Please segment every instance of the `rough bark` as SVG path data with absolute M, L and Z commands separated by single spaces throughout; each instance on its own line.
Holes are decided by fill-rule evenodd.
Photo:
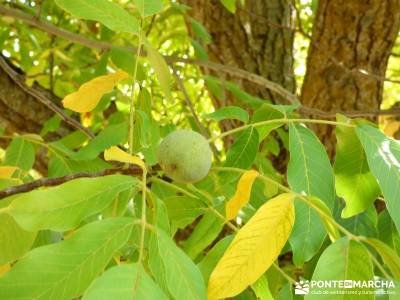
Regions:
M 235 15 L 223 7 L 219 0 L 184 0 L 186 4 L 192 7 L 191 16 L 200 22 L 206 27 L 212 38 L 212 42 L 205 47 L 211 60 L 223 64 L 238 67 L 259 75 L 280 84 L 292 92 L 295 90 L 295 80 L 293 74 L 293 30 L 291 30 L 293 18 L 290 5 L 284 0 L 247 0 L 244 7 L 239 6 Z M 266 89 L 251 83 L 243 81 L 238 83 L 248 92 L 261 98 L 277 103 L 282 102 L 280 97 Z M 228 97 L 227 102 L 232 103 Z
M 388 60 L 399 29 L 400 15 L 400 0 L 357 0 L 353 1 L 343 0 L 320 0 L 317 11 L 307 63 L 307 70 L 302 89 L 301 101 L 304 105 L 328 111 L 344 110 L 366 110 L 379 109 L 382 99 L 383 83 L 382 79 L 385 75 Z M 335 140 L 332 127 L 322 126 L 316 126 L 315 130 L 327 147 L 332 156 Z M 361 74 L 365 71 L 371 75 Z
M 12 135 L 15 133 L 21 134 L 28 133 L 39 133 L 47 120 L 55 113 L 32 96 L 21 89 L 0 66 L 0 127 L 5 129 L 5 134 Z M 47 168 L 47 159 L 45 151 L 42 150 L 37 153 L 37 157 L 34 168 L 45 175 Z M 48 138 L 53 139 L 61 137 L 72 130 L 63 124 L 56 133 L 52 133 Z M 34 89 L 38 89 L 41 93 L 45 94 L 51 99 L 56 97 L 46 90 L 35 84 Z M 0 139 L 0 147 L 5 148 L 9 141 Z M 21 71 L 9 63 L 9 66 L 22 75 Z

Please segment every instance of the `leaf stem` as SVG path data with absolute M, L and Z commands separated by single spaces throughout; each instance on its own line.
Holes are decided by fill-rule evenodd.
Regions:
M 143 24 L 143 20 L 142 20 L 140 25 L 139 32 L 138 45 L 136 58 L 134 68 L 133 75 L 133 79 L 131 91 L 132 95 L 131 96 L 130 110 L 129 119 L 129 153 L 132 155 L 134 152 L 133 137 L 134 130 L 135 112 L 135 92 L 136 82 L 137 72 L 139 60 L 140 55 L 143 42 L 143 35 L 142 30 Z
M 242 131 L 250 127 L 257 127 L 279 123 L 287 124 L 292 123 L 307 123 L 324 124 L 338 126 L 355 127 L 355 125 L 343 122 L 332 121 L 328 120 L 314 119 L 289 119 L 285 118 L 283 119 L 277 119 L 262 121 L 250 124 L 248 124 L 223 132 L 220 134 L 209 139 L 209 142 L 212 142 L 216 140 L 232 134 L 238 132 Z

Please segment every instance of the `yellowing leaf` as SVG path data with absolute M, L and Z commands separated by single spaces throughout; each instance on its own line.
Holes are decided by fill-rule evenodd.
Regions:
M 19 167 L 11 166 L 0 166 L 0 179 L 10 179 L 14 173 L 18 168 Z
M 160 87 L 164 93 L 167 99 L 172 102 L 172 96 L 170 87 L 171 83 L 171 77 L 169 69 L 167 64 L 163 56 L 155 49 L 148 43 L 146 43 L 147 57 L 157 76 L 159 81 Z
M 133 156 L 127 153 L 118 147 L 114 146 L 104 151 L 104 157 L 106 161 L 118 161 L 120 162 L 132 164 L 140 166 L 143 170 L 147 170 L 145 164 L 139 157 Z
M 254 170 L 251 170 L 244 172 L 238 182 L 236 191 L 234 195 L 226 204 L 226 216 L 227 220 L 231 220 L 235 218 L 242 207 L 248 203 L 250 197 L 252 186 L 255 180 L 258 175 L 258 172 Z
M 126 72 L 120 70 L 115 73 L 97 77 L 85 83 L 75 92 L 68 95 L 64 98 L 62 102 L 64 107 L 80 113 L 88 112 L 94 109 L 99 102 L 102 96 L 107 93 L 111 91 L 117 83 L 121 80 L 130 77 Z
M 6 263 L 8 264 L 0 265 L 0 277 L 11 269 L 10 263 Z
M 211 274 L 208 286 L 208 293 L 209 299 L 218 299 L 232 297 L 238 294 L 256 281 L 273 263 L 277 258 L 288 238 L 292 229 L 294 222 L 294 209 L 293 200 L 295 196 L 289 193 L 284 193 L 270 200 L 260 207 L 250 220 L 241 228 Z

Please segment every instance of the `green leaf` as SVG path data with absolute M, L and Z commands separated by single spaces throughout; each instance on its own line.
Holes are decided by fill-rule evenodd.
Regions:
M 231 82 L 225 82 L 224 84 L 227 90 L 233 94 L 239 101 L 252 107 L 253 108 L 257 108 L 262 105 L 265 104 L 265 101 L 259 98 L 249 94 L 241 89 L 240 87 L 235 84 Z
M 184 196 L 170 196 L 172 197 L 167 197 L 163 200 L 167 209 L 168 215 L 170 220 L 173 227 L 179 228 L 183 228 L 191 223 L 199 216 L 204 213 L 207 209 L 204 204 L 200 199 Z
M 130 32 L 128 33 L 138 34 L 139 30 L 139 24 L 136 18 L 135 18 L 120 6 L 108 0 L 55 0 L 56 4 L 69 13 L 79 18 L 96 21 L 100 22 L 110 29 L 115 31 Z
M 336 131 L 337 143 L 335 163 L 334 167 L 336 188 L 337 194 L 345 200 L 346 206 L 342 212 L 342 218 L 348 218 L 366 210 L 376 199 L 380 195 L 380 190 L 376 180 L 370 172 L 368 166 L 364 151 L 358 139 L 354 128 L 341 126 L 337 126 Z M 338 116 L 338 121 L 346 121 L 346 118 Z
M 183 244 L 183 248 L 190 258 L 194 259 L 209 245 L 217 238 L 222 229 L 224 225 L 224 220 L 216 216 L 215 213 L 209 211 L 203 215 L 202 219 L 196 226 L 194 230 L 190 236 Z
M 349 218 L 341 218 L 337 215 L 337 219 L 341 225 L 354 234 L 359 235 L 371 237 L 377 237 L 377 213 L 375 208 L 372 204 L 366 211 Z
M 289 139 L 290 161 L 288 165 L 287 177 L 290 188 L 296 192 L 314 196 L 322 200 L 330 210 L 332 208 L 335 200 L 334 181 L 333 173 L 329 159 L 323 146 L 314 134 L 308 129 L 302 126 L 290 124 L 289 129 Z M 293 259 L 296 265 L 300 266 L 310 259 L 317 253 L 321 246 L 326 235 L 323 223 L 318 214 L 312 208 L 305 204 L 297 201 L 295 204 L 296 214 L 295 224 L 291 235 L 289 239 L 294 255 Z
M 362 240 L 372 246 L 379 254 L 382 258 L 383 261 L 390 270 L 393 276 L 396 280 L 399 280 L 400 276 L 400 259 L 396 252 L 391 248 L 381 241 L 377 239 L 370 238 L 366 238 Z
M 83 219 L 96 213 L 106 208 L 116 196 L 119 193 L 130 188 L 139 181 L 135 178 L 122 175 L 112 175 L 103 177 L 75 179 L 55 187 L 48 188 L 15 195 L 8 198 L 13 202 L 6 208 L 6 212 L 13 217 L 22 228 L 32 231 L 44 229 L 49 229 L 63 231 L 71 229 L 77 226 Z
M 172 81 L 170 72 L 167 64 L 163 56 L 155 49 L 148 43 L 146 43 L 147 57 L 150 63 L 156 74 L 161 88 L 168 100 L 169 100 L 172 104 L 173 100 L 170 87 Z
M 299 125 L 290 124 L 289 129 L 289 140 L 290 160 L 287 173 L 289 185 L 295 192 L 300 193 L 304 192 L 308 195 L 315 196 L 323 201 L 332 210 L 335 200 L 334 177 L 330 161 L 324 147 L 312 131 L 303 126 Z
M 254 127 L 250 127 L 243 131 L 243 132 L 228 151 L 226 160 L 224 165 L 230 167 L 235 167 L 239 168 L 246 169 L 250 168 L 254 161 L 256 157 L 258 150 L 259 140 L 259 136 L 257 131 Z
M 150 16 L 159 13 L 163 8 L 163 2 L 160 0 L 134 0 L 136 6 L 141 16 L 144 17 Z
M 396 253 L 400 255 L 400 236 L 387 210 L 384 210 L 379 214 L 378 219 L 378 236 L 380 240 L 384 242 L 392 248 L 396 250 Z
M 162 291 L 147 273 L 143 270 L 142 266 L 135 264 L 126 264 L 113 267 L 108 270 L 101 276 L 94 281 L 86 291 L 82 300 L 107 300 L 111 299 L 126 300 L 138 299 L 143 300 L 159 300 L 168 299 Z
M 53 177 L 58 177 L 63 176 L 74 173 L 85 172 L 93 172 L 91 173 L 99 172 L 103 170 L 111 167 L 111 165 L 100 158 L 96 158 L 92 160 L 83 161 L 77 161 L 66 158 L 61 155 L 56 155 L 53 153 L 50 157 L 48 168 L 48 177 L 52 178 Z
M 265 103 L 267 104 L 264 104 L 256 110 L 254 112 L 251 121 L 251 123 L 255 123 L 265 121 L 276 119 L 280 119 L 285 118 L 285 116 L 282 112 L 277 109 L 272 105 Z M 259 132 L 260 137 L 260 141 L 264 140 L 270 133 L 273 130 L 282 126 L 284 124 L 282 123 L 272 123 L 274 124 L 270 124 L 256 127 L 258 132 Z
M 29 171 L 33 166 L 35 159 L 35 150 L 33 145 L 22 137 L 15 137 L 9 145 L 6 150 L 4 162 L 3 165 L 16 166 L 25 171 Z
M 208 282 L 210 275 L 220 259 L 221 259 L 227 248 L 233 239 L 233 235 L 229 235 L 222 238 L 224 239 L 219 240 L 216 244 L 198 264 L 198 266 L 203 276 L 205 282 Z
M 201 39 L 204 43 L 209 44 L 212 40 L 211 36 L 207 30 L 201 23 L 194 19 L 190 17 L 189 19 L 194 35 Z
M 0 213 L 0 265 L 11 262 L 19 258 L 27 252 L 31 247 L 35 239 L 37 232 L 29 232 L 24 230 L 16 223 L 12 217 L 4 213 Z M 0 208 L 6 207 L 11 202 L 8 200 L 2 200 L 0 203 Z
M 234 119 L 247 123 L 249 119 L 249 116 L 247 112 L 243 109 L 239 107 L 235 106 L 226 106 L 212 113 L 206 115 L 204 116 L 208 118 L 217 121 L 219 121 L 227 119 Z
M 114 253 L 126 243 L 132 229 L 132 218 L 115 218 L 91 223 L 83 227 L 74 233 L 72 237 L 65 241 L 47 246 L 40 247 L 31 251 L 0 279 L 0 298 L 16 300 L 29 299 L 48 299 L 67 300 L 78 298 L 90 284 L 104 269 Z
M 322 254 L 318 262 L 313 275 L 312 280 L 330 281 L 333 280 L 344 280 L 365 281 L 374 280 L 373 267 L 368 252 L 362 244 L 344 237 L 328 247 Z M 324 287 L 322 290 L 317 287 L 312 288 L 313 293 L 308 294 L 303 298 L 306 300 L 321 299 L 319 292 L 324 293 L 323 299 L 336 300 L 340 299 L 353 300 L 360 299 L 360 295 L 348 293 L 360 290 L 365 291 L 374 291 L 370 288 L 364 288 L 360 289 L 354 288 L 346 288 L 346 289 L 335 287 Z M 362 294 L 362 300 L 375 299 L 373 293 L 369 294 Z M 347 294 L 337 295 L 334 291 L 344 291 L 348 292 Z
M 324 227 L 324 224 L 319 215 L 315 210 L 308 205 L 299 201 L 295 201 L 295 214 L 296 216 L 293 230 L 289 238 L 289 240 L 293 253 L 293 261 L 296 266 L 303 266 L 303 264 L 311 259 L 318 251 L 321 247 L 326 235 L 326 231 Z
M 368 125 L 361 125 L 357 127 L 357 134 L 366 154 L 369 167 L 372 173 L 376 178 L 385 198 L 387 208 L 398 230 L 400 230 L 400 204 L 399 200 L 400 190 L 400 143 L 387 137 L 377 129 Z
M 272 295 L 268 285 L 268 281 L 266 277 L 267 276 L 261 276 L 252 286 L 252 288 L 256 295 L 258 300 L 273 300 L 274 298 Z
M 104 129 L 93 139 L 89 141 L 89 143 L 78 152 L 71 157 L 75 160 L 90 160 L 96 158 L 98 155 L 100 153 L 112 146 L 120 144 L 125 141 L 128 131 L 128 124 L 125 122 L 118 124 L 109 126 Z
M 181 249 L 176 246 L 172 239 L 161 230 L 157 230 L 156 235 L 156 244 L 158 249 L 165 274 L 163 274 L 169 291 L 174 299 L 197 300 L 203 300 L 207 299 L 206 292 L 206 288 L 201 273 L 197 267 L 186 255 Z
M 220 1 L 226 9 L 230 12 L 234 14 L 236 11 L 236 0 L 220 0 Z

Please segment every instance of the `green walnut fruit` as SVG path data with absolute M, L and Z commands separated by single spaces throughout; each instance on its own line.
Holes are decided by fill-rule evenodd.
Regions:
M 160 165 L 165 172 L 167 176 L 177 182 L 184 183 L 191 183 L 199 181 L 207 176 L 211 166 L 212 154 L 210 147 L 207 140 L 203 136 L 196 132 L 189 130 L 178 130 L 171 133 L 165 137 L 159 146 L 158 151 L 158 160 Z

